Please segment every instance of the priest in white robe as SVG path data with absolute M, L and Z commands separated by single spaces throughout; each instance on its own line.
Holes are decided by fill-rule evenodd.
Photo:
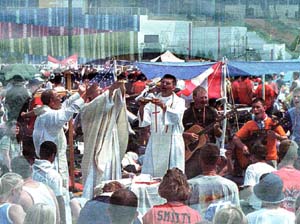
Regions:
M 179 97 L 173 92 L 176 86 L 176 79 L 174 76 L 167 74 L 162 79 L 160 89 L 160 93 L 147 104 L 142 104 L 139 109 L 139 115 L 140 127 L 145 127 L 150 126 L 150 137 L 147 145 L 142 168 L 142 173 L 149 174 L 155 177 L 162 177 L 168 169 L 176 167 L 184 171 L 185 163 L 184 153 L 185 149 L 184 141 L 182 136 L 184 128 L 183 127 L 182 120 L 185 109 L 185 100 Z
M 82 161 L 82 171 L 84 188 L 83 197 L 91 199 L 94 195 L 93 194 L 94 187 L 101 183 L 102 181 L 118 179 L 122 178 L 121 173 L 121 161 L 127 148 L 129 131 L 124 94 L 125 89 L 122 83 L 116 82 L 106 91 L 85 105 L 80 114 L 82 129 L 84 136 L 84 153 Z
M 48 141 L 54 142 L 57 146 L 58 151 L 55 163 L 55 167 L 62 176 L 65 188 L 69 188 L 69 176 L 67 158 L 66 154 L 67 146 L 67 140 L 63 128 L 66 122 L 72 119 L 74 113 L 77 113 L 84 104 L 83 96 L 85 95 L 85 88 L 82 84 L 79 88 L 79 92 L 73 95 L 62 103 L 61 102 L 61 98 L 55 90 L 45 90 L 41 95 L 41 99 L 44 105 L 43 108 L 43 112 L 37 116 L 34 127 L 33 136 L 33 140 L 37 156 L 39 156 L 40 146 L 43 142 Z
M 84 85 L 80 85 L 77 93 L 73 95 L 62 103 L 61 102 L 61 98 L 58 93 L 54 90 L 45 90 L 41 95 L 41 99 L 44 105 L 42 110 L 40 110 L 39 114 L 36 119 L 34 126 L 33 135 L 33 140 L 36 154 L 39 156 L 40 146 L 43 142 L 47 141 L 51 141 L 55 143 L 57 147 L 57 153 L 54 164 L 56 169 L 62 177 L 63 181 L 63 197 L 66 205 L 68 205 L 70 200 L 69 189 L 69 175 L 67 159 L 67 140 L 64 132 L 63 127 L 65 123 L 72 119 L 74 113 L 77 113 L 84 104 L 84 99 L 82 98 L 85 94 L 86 89 Z M 70 207 L 66 206 L 66 223 L 72 223 Z

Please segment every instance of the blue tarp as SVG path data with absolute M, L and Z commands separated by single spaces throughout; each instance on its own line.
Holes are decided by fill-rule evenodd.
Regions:
M 148 79 L 152 79 L 157 77 L 161 77 L 166 74 L 171 74 L 175 76 L 176 78 L 181 79 L 191 79 L 199 75 L 209 68 L 214 64 L 219 62 L 185 62 L 181 63 L 159 62 L 136 62 L 135 65 L 145 74 Z M 236 67 L 229 65 L 228 66 L 228 74 L 231 76 L 246 76 L 250 75 L 250 74 Z
M 275 73 L 278 74 L 281 72 L 299 71 L 300 69 L 300 60 L 295 60 L 297 61 L 275 61 L 249 62 L 229 61 L 228 64 L 235 67 L 240 69 L 252 75 L 257 75 L 255 76 L 266 74 L 271 74 Z
M 135 65 L 146 75 L 148 79 L 152 79 L 156 77 L 161 77 L 166 73 L 172 74 L 179 79 L 190 79 L 195 77 L 202 73 L 210 67 L 217 62 L 186 62 L 181 63 L 159 62 L 136 62 Z M 258 76 L 265 74 L 271 74 L 275 73 L 278 74 L 281 72 L 300 71 L 300 63 L 299 59 L 294 61 L 276 61 L 254 62 L 249 62 L 229 61 L 227 65 L 228 69 L 228 76 L 247 76 L 249 75 Z

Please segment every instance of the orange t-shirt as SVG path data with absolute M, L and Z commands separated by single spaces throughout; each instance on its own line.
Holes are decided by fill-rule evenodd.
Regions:
M 246 122 L 242 128 L 236 133 L 236 136 L 242 139 L 248 138 L 252 136 L 254 132 L 259 130 L 257 123 L 253 120 L 250 121 Z M 266 143 L 267 153 L 266 160 L 277 160 L 277 151 L 276 144 L 277 140 L 275 139 L 271 139 L 267 137 L 267 145 Z M 264 129 L 267 130 L 273 130 L 273 126 L 275 125 L 271 118 L 268 117 L 264 122 Z M 279 125 L 274 130 L 275 132 L 281 136 L 286 136 L 286 134 L 283 128 Z
M 141 80 L 134 82 L 132 85 L 132 91 L 134 94 L 138 94 L 142 92 L 145 88 L 146 86 L 146 82 L 140 81 Z

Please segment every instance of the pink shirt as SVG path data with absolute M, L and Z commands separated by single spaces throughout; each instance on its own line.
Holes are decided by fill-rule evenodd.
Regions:
M 201 221 L 201 217 L 197 211 L 184 204 L 180 202 L 169 202 L 164 204 L 160 205 L 153 206 L 143 217 L 143 223 L 146 224 L 166 224 L 179 223 L 183 224 L 194 223 Z
M 283 190 L 285 197 L 285 201 L 281 203 L 281 207 L 293 212 L 295 212 L 294 205 L 296 199 L 300 194 L 300 180 L 299 182 L 300 176 L 300 171 L 294 168 L 290 167 L 284 167 L 274 172 L 273 173 L 277 175 L 282 179 L 283 183 Z

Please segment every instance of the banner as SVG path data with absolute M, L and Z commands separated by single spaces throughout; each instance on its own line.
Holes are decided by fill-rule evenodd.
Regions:
M 60 64 L 62 68 L 72 68 L 77 69 L 78 67 L 78 55 L 76 54 L 73 55 L 61 61 Z
M 77 69 L 78 67 L 78 55 L 76 54 L 73 55 L 61 61 L 53 57 L 48 55 L 48 64 L 49 68 L 54 69 L 59 68 L 68 69 L 72 68 Z
M 51 56 L 48 55 L 48 64 L 49 68 L 54 69 L 61 67 L 60 66 L 60 61 Z

